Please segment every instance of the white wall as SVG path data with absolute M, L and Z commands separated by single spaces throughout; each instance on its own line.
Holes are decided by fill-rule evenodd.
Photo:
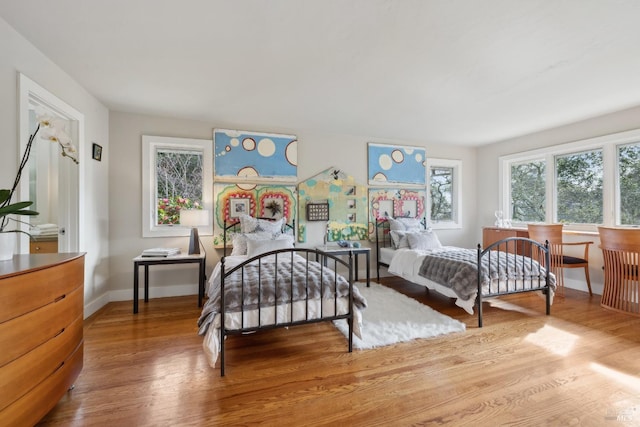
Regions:
M 481 239 L 481 226 L 490 226 L 495 222 L 494 211 L 499 207 L 498 189 L 499 183 L 498 164 L 500 156 L 582 140 L 640 128 L 640 107 L 637 107 L 556 128 L 480 147 L 477 152 L 477 174 L 476 186 L 478 198 L 477 212 L 478 216 L 477 238 Z M 567 241 L 594 241 L 590 248 L 590 272 L 592 287 L 595 293 L 601 294 L 603 285 L 602 260 L 602 255 L 597 234 L 587 234 L 569 237 Z M 586 291 L 586 286 L 582 269 L 574 269 L 565 271 L 565 286 Z
M 0 18 L 0 145 L 2 149 L 0 159 L 0 188 L 10 188 L 17 171 L 19 157 L 18 126 L 18 97 L 17 86 L 18 72 L 21 72 L 85 115 L 85 140 L 84 149 L 79 156 L 85 170 L 84 192 L 86 225 L 85 230 L 80 230 L 81 249 L 87 252 L 85 260 L 85 317 L 91 314 L 102 304 L 101 300 L 107 292 L 107 278 L 109 273 L 108 210 L 108 168 L 109 136 L 108 129 L 109 111 L 100 102 Z M 91 160 L 91 141 L 99 142 L 106 150 L 101 163 Z
M 174 246 L 186 248 L 188 238 L 184 237 L 170 238 L 142 238 L 141 211 L 142 196 L 141 191 L 141 139 L 142 135 L 168 136 L 211 140 L 214 127 L 291 134 L 298 136 L 298 180 L 302 181 L 330 167 L 335 167 L 352 176 L 365 186 L 367 182 L 367 142 L 394 143 L 426 147 L 427 156 L 463 160 L 463 188 L 474 188 L 476 162 L 474 149 L 446 146 L 419 141 L 386 141 L 367 136 L 324 134 L 296 129 L 281 128 L 257 129 L 250 124 L 210 123 L 172 118 L 157 117 L 117 112 L 111 112 L 110 117 L 111 154 L 112 158 L 110 174 L 110 226 L 111 276 L 110 280 L 111 300 L 126 300 L 132 298 L 133 268 L 132 258 L 139 254 L 143 249 L 156 246 Z M 152 267 L 150 275 L 151 297 L 196 293 L 197 273 L 193 266 L 172 266 L 168 267 Z M 463 229 L 453 230 L 438 230 L 438 234 L 444 244 L 474 247 L 478 242 L 475 238 L 476 219 L 475 214 L 476 196 L 474 191 L 465 191 L 463 201 Z M 213 249 L 211 237 L 201 236 L 207 251 L 207 272 L 210 273 L 214 265 L 219 259 L 221 251 Z M 376 269 L 372 263 L 372 273 Z M 310 240 L 307 245 L 314 244 Z

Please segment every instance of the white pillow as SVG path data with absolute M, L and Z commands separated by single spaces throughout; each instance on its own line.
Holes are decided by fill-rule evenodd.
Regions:
M 407 232 L 406 231 L 402 231 L 392 230 L 390 233 L 393 247 L 396 249 L 404 248 L 408 248 L 409 246 L 408 240 L 406 236 L 407 236 Z
M 420 224 L 420 219 L 416 218 L 412 218 L 402 217 L 400 218 L 396 218 L 396 222 L 397 221 L 404 225 L 406 231 L 419 231 L 423 228 L 421 222 Z
M 250 216 L 242 213 L 239 217 L 240 220 L 241 230 L 242 233 L 252 233 L 258 231 L 270 232 L 272 234 L 278 234 L 282 232 L 282 227 L 284 222 L 284 218 L 274 221 L 262 219 L 254 218 Z
M 388 217 L 387 219 L 389 223 L 389 227 L 390 231 L 405 231 L 405 227 L 404 224 L 399 221 L 395 220 L 394 218 Z
M 435 232 L 431 230 L 432 231 L 413 232 L 407 233 L 407 237 L 408 243 L 410 248 L 414 250 L 424 250 L 437 249 L 443 247 L 437 236 Z
M 293 248 L 293 240 L 289 238 L 277 238 L 279 239 L 257 240 L 247 240 L 247 257 L 250 258 L 268 252 L 276 250 L 283 249 Z
M 388 218 L 389 223 L 390 227 L 389 226 L 390 231 L 418 231 L 422 230 L 422 224 L 420 223 L 420 219 L 414 218 L 409 218 L 401 217 L 399 218 Z

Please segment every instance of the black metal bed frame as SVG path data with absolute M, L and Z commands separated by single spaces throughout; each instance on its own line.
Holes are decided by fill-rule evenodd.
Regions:
M 281 249 L 261 254 L 246 260 L 228 270 L 225 269 L 226 247 L 226 232 L 235 228 L 239 223 L 227 225 L 225 221 L 223 242 L 225 243 L 224 251 L 225 255 L 221 259 L 220 285 L 221 309 L 220 348 L 221 376 L 225 376 L 225 336 L 239 335 L 260 330 L 264 330 L 344 319 L 348 322 L 348 351 L 352 353 L 353 345 L 353 253 L 348 253 L 348 262 L 329 253 L 314 249 L 300 248 Z M 244 327 L 245 321 L 244 291 L 245 285 L 258 287 L 258 296 L 262 295 L 261 287 L 263 286 L 260 273 L 263 263 L 262 259 L 266 257 L 273 257 L 273 261 L 277 265 L 279 259 L 291 261 L 290 284 L 293 288 L 293 261 L 294 255 L 302 256 L 306 261 L 306 273 L 305 282 L 306 298 L 302 300 L 305 305 L 305 320 L 294 320 L 293 314 L 293 301 L 285 301 L 280 303 L 290 305 L 289 320 L 278 322 L 277 312 L 278 300 L 268 305 L 262 305 L 259 296 L 257 309 L 258 317 L 258 326 Z M 228 329 L 226 325 L 225 284 L 227 277 L 235 273 L 240 274 L 242 279 L 241 298 L 243 305 L 240 315 L 240 328 L 234 329 Z M 310 262 L 319 262 L 321 288 L 319 317 L 309 319 L 309 301 L 314 300 L 309 295 L 309 270 L 308 266 Z M 347 276 L 347 271 L 349 288 L 347 313 L 339 315 L 337 305 L 340 298 L 337 291 L 338 275 Z M 258 283 L 245 283 L 245 276 L 244 271 L 247 265 L 258 263 Z M 327 295 L 324 290 L 322 278 L 329 270 L 335 271 L 332 295 Z M 269 319 L 262 319 L 261 310 L 267 307 L 274 307 L 275 323 Z M 333 316 L 323 316 L 324 304 L 333 304 Z M 295 231 L 294 225 L 284 224 L 289 227 Z M 279 283 L 276 269 L 275 282 Z M 294 290 L 290 289 L 291 296 Z
M 550 256 L 548 242 L 543 245 L 531 239 L 519 237 L 509 237 L 493 243 L 483 250 L 479 243 L 477 247 L 478 259 L 478 291 L 477 295 L 478 327 L 483 327 L 483 315 L 482 306 L 483 298 L 487 298 L 512 294 L 536 291 L 545 293 L 546 315 L 550 315 L 551 295 L 549 291 L 550 269 Z M 500 257 L 506 257 L 512 255 L 522 255 L 521 259 L 515 258 L 522 266 L 523 272 L 525 264 L 533 265 L 536 261 L 545 271 L 544 277 L 540 274 L 534 277 L 523 278 L 522 288 L 509 291 L 500 291 L 500 284 L 514 279 L 512 278 L 498 279 L 494 282 L 490 280 L 487 290 L 483 293 L 481 281 L 481 270 L 482 260 L 487 258 L 488 266 L 492 265 L 494 257 L 499 266 Z
M 478 315 L 478 326 L 483 327 L 483 314 L 482 305 L 483 299 L 517 293 L 540 291 L 546 295 L 546 315 L 550 315 L 551 295 L 549 291 L 550 267 L 550 255 L 547 241 L 544 245 L 531 239 L 519 237 L 512 237 L 495 242 L 483 250 L 480 243 L 477 247 L 478 254 L 477 259 L 478 266 L 482 265 L 482 259 L 486 257 L 490 266 L 494 258 L 499 264 L 499 257 L 509 254 L 524 255 L 520 262 L 525 263 L 538 262 L 540 266 L 546 267 L 544 277 L 540 275 L 535 278 L 530 278 L 525 282 L 529 285 L 522 289 L 500 292 L 500 280 L 494 283 L 490 283 L 488 288 L 484 293 L 481 288 L 481 269 L 478 267 L 478 291 L 476 303 Z M 380 261 L 380 247 L 392 247 L 388 221 L 384 219 L 377 219 L 375 225 L 377 268 L 377 277 L 379 282 L 381 265 L 388 268 L 388 264 Z

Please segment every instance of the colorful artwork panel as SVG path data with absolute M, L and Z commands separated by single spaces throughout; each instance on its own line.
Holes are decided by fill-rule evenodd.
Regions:
M 416 147 L 391 145 L 368 143 L 368 177 L 370 185 L 376 185 L 395 184 L 399 183 L 406 184 L 425 185 L 426 179 L 426 148 Z
M 327 203 L 329 208 L 329 218 L 327 224 L 327 237 L 328 241 L 347 240 L 363 240 L 368 238 L 368 208 L 366 187 L 355 182 L 354 178 L 334 168 L 330 168 L 317 175 L 302 182 L 298 186 L 299 208 L 299 215 L 298 242 L 306 242 L 307 205 L 315 203 Z
M 296 136 L 221 129 L 214 129 L 214 173 L 216 181 L 239 182 L 262 182 L 267 181 L 290 182 L 295 183 L 297 179 L 297 140 Z
M 216 183 L 214 189 L 216 204 L 214 228 L 214 246 L 219 247 L 223 244 L 223 231 L 224 223 L 230 224 L 238 221 L 239 215 L 245 213 L 254 217 L 262 217 L 278 219 L 284 217 L 286 223 L 291 224 L 295 218 L 297 207 L 296 188 L 293 186 L 259 185 L 248 186 Z
M 376 219 L 382 219 L 386 217 L 403 217 L 422 218 L 425 214 L 425 210 L 426 190 L 403 189 L 373 188 L 369 190 L 370 216 L 371 223 L 375 224 Z M 369 232 L 374 233 L 373 228 Z

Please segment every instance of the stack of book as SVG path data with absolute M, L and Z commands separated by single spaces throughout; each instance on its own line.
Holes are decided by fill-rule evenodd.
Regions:
M 143 257 L 165 257 L 172 256 L 180 254 L 180 248 L 153 248 L 149 249 L 144 249 L 141 255 Z

